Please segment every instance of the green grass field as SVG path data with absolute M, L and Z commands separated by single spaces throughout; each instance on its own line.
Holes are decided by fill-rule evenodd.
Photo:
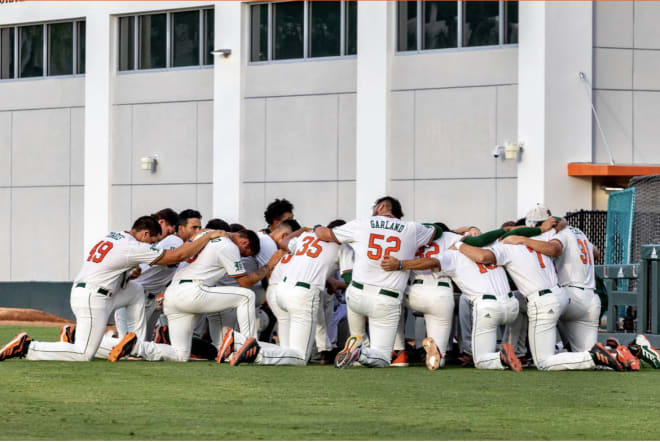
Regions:
M 115 364 L 100 360 L 89 363 L 30 362 L 24 359 L 0 362 L 1 414 L 5 421 L 0 439 L 19 440 L 34 439 L 77 440 L 117 439 L 130 440 L 286 439 L 345 440 L 445 440 L 449 439 L 568 440 L 658 440 L 654 423 L 660 414 L 660 372 L 647 368 L 638 373 L 592 372 L 491 372 L 472 369 L 450 368 L 432 372 L 423 367 L 378 369 L 352 368 L 339 371 L 330 366 L 286 367 L 231 366 L 205 362 L 175 363 L 122 361 Z M 56 340 L 58 329 L 33 327 L 26 330 L 34 339 Z M 22 328 L 0 327 L 0 345 L 10 340 Z

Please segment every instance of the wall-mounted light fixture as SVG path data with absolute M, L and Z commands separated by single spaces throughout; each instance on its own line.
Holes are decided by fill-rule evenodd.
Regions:
M 500 158 L 504 154 L 503 158 L 509 160 L 518 160 L 523 152 L 523 143 L 512 143 L 507 141 L 502 145 L 498 145 L 493 148 L 492 154 L 494 158 Z
M 150 173 L 155 173 L 156 171 L 157 166 L 158 162 L 158 158 L 157 154 L 152 156 L 148 156 L 141 158 L 141 170 L 148 171 L 152 172 Z
M 222 55 L 226 58 L 230 56 L 232 52 L 232 50 L 227 48 L 223 49 L 219 49 L 211 51 L 210 53 L 214 55 Z

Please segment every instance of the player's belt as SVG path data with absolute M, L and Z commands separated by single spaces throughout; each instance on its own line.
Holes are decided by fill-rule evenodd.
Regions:
M 180 284 L 189 283 L 193 283 L 193 280 L 189 280 L 188 279 L 184 280 L 180 280 L 179 283 Z
M 442 281 L 438 281 L 440 282 L 437 282 L 437 286 L 441 287 L 445 287 L 449 288 L 450 286 L 450 284 L 446 282 Z M 420 279 L 414 279 L 412 283 L 413 285 L 420 284 L 424 284 L 424 280 Z
M 99 288 L 95 291 L 98 293 L 105 296 L 110 296 L 111 294 L 112 293 L 108 290 L 103 288 Z M 86 288 L 86 283 L 84 282 L 79 282 L 81 283 L 77 283 L 75 287 L 78 288 Z
M 378 293 L 382 295 L 388 296 L 390 297 L 397 298 L 399 297 L 399 293 L 392 291 L 384 289 L 380 289 Z M 351 283 L 353 287 L 358 288 L 356 289 L 362 290 L 364 289 L 364 285 L 360 283 L 353 281 Z
M 583 287 L 581 287 L 573 285 L 566 285 L 562 287 L 569 287 L 579 289 L 584 291 L 586 289 Z
M 311 287 L 311 285 L 305 282 L 299 281 L 294 285 L 297 287 L 302 287 L 308 289 L 312 288 Z
M 496 296 L 494 295 L 488 294 L 484 294 L 482 297 L 483 300 L 497 300 Z
M 510 298 L 511 298 L 515 296 L 513 292 L 508 292 L 509 299 Z
M 552 293 L 552 290 L 550 289 L 543 289 L 545 290 L 540 290 L 538 293 L 539 296 L 542 296 L 546 294 Z

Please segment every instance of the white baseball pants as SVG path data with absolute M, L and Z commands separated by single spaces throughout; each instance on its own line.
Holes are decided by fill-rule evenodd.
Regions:
M 473 324 L 472 329 L 472 342 L 473 360 L 476 368 L 483 369 L 505 369 L 506 367 L 501 363 L 500 354 L 497 350 L 497 338 L 498 326 L 506 324 L 511 324 L 519 319 L 519 305 L 518 301 L 514 296 L 503 298 L 497 298 L 493 295 L 483 295 L 472 301 Z
M 347 300 L 346 304 L 347 314 L 346 312 L 350 335 L 355 335 L 362 336 L 363 341 L 362 342 L 362 347 L 369 347 L 370 345 L 369 335 L 367 333 L 367 320 L 366 316 L 356 312 L 352 310 Z M 348 295 L 348 287 L 345 294 Z
M 324 290 L 320 290 L 320 305 L 318 311 L 318 315 L 315 330 L 315 340 L 318 351 L 331 351 L 334 347 L 331 341 L 329 328 L 332 326 L 332 320 L 334 312 L 333 308 L 333 304 L 334 295 L 329 294 Z
M 529 326 L 528 334 L 530 343 L 530 348 L 534 362 L 539 370 L 582 370 L 596 368 L 591 355 L 588 351 L 576 352 L 564 352 L 555 354 L 555 344 L 557 340 L 557 324 L 561 315 L 568 305 L 568 298 L 561 287 L 553 287 L 548 293 L 536 292 L 526 296 Z
M 313 286 L 308 288 L 298 285 L 294 282 L 284 282 L 278 284 L 277 290 L 270 296 L 269 303 L 271 309 L 275 305 L 285 324 L 289 323 L 288 330 L 284 330 L 289 342 L 287 346 L 262 342 L 258 342 L 261 349 L 255 363 L 261 365 L 306 365 L 311 355 L 320 303 L 320 288 Z M 246 339 L 241 333 L 234 333 L 235 348 L 239 348 Z M 280 322 L 280 331 L 284 328 Z
M 570 300 L 570 301 L 564 312 L 561 316 L 558 325 L 561 333 L 567 340 L 574 352 L 588 351 L 597 343 L 598 327 L 601 305 L 600 298 L 594 293 L 593 289 L 585 289 L 569 286 L 563 287 Z
M 90 361 L 94 356 L 106 359 L 112 349 L 120 340 L 105 336 L 106 329 L 109 317 L 116 308 L 127 307 L 128 327 L 143 336 L 145 332 L 144 297 L 142 287 L 137 283 L 129 282 L 126 288 L 108 296 L 98 293 L 98 287 L 90 286 L 72 288 L 70 301 L 72 310 L 76 318 L 75 343 L 31 341 L 26 358 L 30 360 L 75 361 Z
M 134 349 L 133 354 L 150 361 L 164 360 L 184 362 L 189 359 L 194 327 L 199 314 L 216 312 L 236 308 L 240 331 L 250 337 L 256 337 L 256 327 L 254 302 L 255 296 L 252 290 L 240 287 L 230 287 L 226 286 L 210 287 L 195 281 L 182 283 L 175 282 L 165 291 L 164 311 L 168 319 L 169 333 L 171 345 L 161 344 L 139 340 Z
M 347 307 L 356 314 L 369 317 L 369 325 L 370 347 L 363 346 L 359 360 L 362 365 L 370 367 L 386 367 L 390 366 L 393 349 L 402 307 L 402 293 L 366 284 L 360 284 L 362 289 L 357 288 L 354 281 L 348 288 L 346 293 Z M 382 292 L 396 293 L 397 297 L 391 296 Z
M 517 320 L 512 323 L 506 325 L 503 333 L 502 342 L 506 342 L 513 345 L 516 356 L 521 357 L 527 355 L 527 333 L 528 329 L 527 308 L 527 302 L 524 296 L 517 290 L 512 292 L 518 301 L 519 305 L 519 314 Z
M 450 285 L 446 285 L 439 286 L 436 281 L 425 281 L 421 284 L 414 284 L 410 286 L 407 299 L 407 303 L 408 307 L 418 312 L 424 313 L 424 317 L 426 325 L 426 333 L 428 337 L 432 337 L 442 355 L 440 365 L 442 368 L 445 364 L 445 357 L 451 333 L 454 309 L 454 298 L 453 291 Z
M 158 308 L 158 304 L 155 298 L 151 299 L 145 294 L 145 323 L 146 321 L 144 340 L 149 341 L 153 340 L 153 332 L 157 321 L 162 311 Z M 121 339 L 127 332 L 132 331 L 128 326 L 128 315 L 126 307 L 123 307 L 116 310 L 114 314 L 115 326 L 117 330 L 118 338 Z M 142 339 L 142 335 L 137 337 Z M 129 284 L 127 288 L 131 285 Z

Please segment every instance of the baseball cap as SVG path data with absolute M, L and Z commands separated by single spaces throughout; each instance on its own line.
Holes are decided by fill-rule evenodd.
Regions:
M 526 215 L 526 225 L 530 227 L 534 227 L 538 222 L 542 222 L 552 215 L 551 214 L 550 210 L 546 208 L 543 204 L 537 203 L 536 207 L 528 211 Z

